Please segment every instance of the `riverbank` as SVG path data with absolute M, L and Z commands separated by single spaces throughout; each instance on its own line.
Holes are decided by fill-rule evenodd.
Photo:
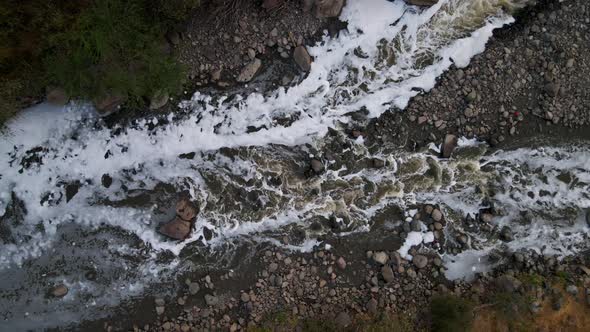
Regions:
M 589 257 L 586 252 L 558 261 L 555 256 L 539 254 L 527 250 L 516 252 L 508 250 L 489 255 L 499 261 L 494 270 L 478 275 L 472 282 L 450 281 L 445 276 L 449 266 L 437 254 L 436 247 L 411 248 L 412 259 L 402 258 L 397 251 L 411 230 L 390 227 L 386 224 L 375 224 L 369 232 L 340 237 L 327 235 L 322 246 L 309 253 L 297 253 L 267 244 L 243 248 L 239 263 L 231 270 L 199 272 L 177 281 L 182 290 L 176 295 L 164 298 L 146 297 L 113 319 L 83 325 L 83 328 L 114 330 L 179 331 L 202 330 L 378 330 L 420 330 L 443 325 L 457 331 L 468 325 L 474 330 L 533 329 L 583 331 L 588 324 Z M 545 1 L 521 15 L 516 24 L 497 31 L 484 53 L 475 57 L 467 68 L 450 70 L 442 76 L 433 90 L 412 100 L 406 112 L 388 112 L 365 127 L 348 128 L 351 136 L 365 136 L 367 145 L 396 145 L 412 151 L 434 142 L 441 142 L 447 134 L 485 139 L 494 147 L 509 147 L 522 140 L 548 136 L 588 139 L 586 106 L 590 100 L 583 86 L 588 76 L 587 56 L 576 51 L 588 43 L 588 34 L 574 33 L 587 28 L 588 5 L 582 1 L 557 2 Z M 436 207 L 425 205 L 418 209 L 423 218 L 418 218 L 434 231 L 440 231 L 446 216 L 437 216 Z M 491 229 L 486 232 L 510 241 L 510 230 Z M 470 248 L 469 240 L 456 233 L 459 252 Z M 393 211 L 393 220 L 404 221 L 406 211 Z M 490 224 L 482 212 L 476 220 Z M 465 218 L 465 224 L 474 222 Z

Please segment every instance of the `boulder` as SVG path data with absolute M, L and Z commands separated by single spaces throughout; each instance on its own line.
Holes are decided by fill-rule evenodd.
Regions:
M 347 312 L 343 311 L 338 314 L 335 319 L 335 322 L 339 327 L 344 328 L 349 326 L 352 324 L 352 320 L 350 316 Z
M 503 291 L 510 293 L 516 292 L 517 291 L 521 288 L 522 284 L 523 283 L 514 277 L 509 275 L 502 275 L 496 279 L 494 283 L 495 283 L 496 287 Z
M 344 6 L 345 2 L 344 0 L 315 0 L 316 12 L 316 17 L 321 18 L 338 17 L 340 14 Z
M 436 222 L 438 222 L 442 221 L 443 217 L 442 212 L 438 209 L 434 209 L 431 215 L 432 219 Z
M 57 286 L 52 289 L 51 294 L 55 297 L 63 297 L 67 294 L 69 290 L 68 289 L 65 285 L 62 284 Z
M 159 233 L 173 239 L 178 240 L 182 240 L 186 239 L 189 235 L 191 231 L 191 222 L 184 220 L 177 216 L 173 220 L 161 226 L 158 230 Z
M 378 306 L 378 301 L 373 298 L 372 298 L 367 302 L 366 307 L 367 311 L 372 314 L 377 314 Z
M 382 252 L 375 252 L 372 257 L 374 261 L 382 265 L 385 265 L 389 259 L 389 257 L 387 254 L 387 253 L 380 251 Z
M 404 0 L 409 4 L 419 6 L 427 6 L 429 7 L 434 5 L 438 3 L 438 0 Z
M 512 231 L 510 227 L 506 226 L 503 226 L 500 232 L 500 236 L 501 240 L 506 241 L 504 242 L 509 242 L 514 240 L 514 236 Z
M 320 174 L 324 171 L 324 167 L 323 163 L 319 160 L 315 159 L 312 159 L 310 164 L 312 171 L 316 174 Z
M 188 221 L 190 222 L 194 220 L 200 209 L 187 198 L 181 198 L 177 203 L 176 208 L 176 212 L 177 216 L 181 218 L 183 220 Z
M 180 35 L 177 31 L 171 30 L 167 32 L 165 37 L 171 45 L 178 45 L 180 42 Z
M 95 100 L 94 102 L 96 109 L 100 114 L 104 116 L 112 113 L 118 111 L 121 105 L 125 102 L 126 98 L 119 94 L 107 94 Z
M 442 148 L 442 157 L 445 158 L 450 158 L 453 152 L 457 146 L 458 140 L 456 136 L 455 135 L 447 134 L 445 137 Z
M 393 271 L 391 267 L 387 265 L 386 265 L 382 267 L 381 271 L 383 279 L 388 283 L 390 283 L 395 279 L 394 276 Z
M 169 97 L 168 93 L 161 91 L 159 91 L 154 94 L 150 100 L 150 104 L 149 108 L 152 110 L 156 110 L 161 108 L 166 105 L 169 99 Z
M 206 294 L 204 297 L 205 301 L 208 306 L 215 306 L 219 303 L 219 299 L 215 296 L 214 295 Z
M 283 4 L 284 0 L 263 0 L 262 7 L 267 10 L 272 10 L 278 7 L 282 4 Z
M 294 50 L 293 57 L 298 66 L 304 71 L 307 72 L 311 69 L 311 63 L 312 61 L 310 56 L 305 46 L 302 45 L 297 47 Z
M 69 98 L 65 90 L 61 88 L 49 88 L 46 95 L 46 99 L 48 103 L 57 106 L 63 106 L 68 102 Z
M 260 59 L 256 58 L 249 63 L 243 68 L 238 77 L 236 80 L 241 83 L 245 83 L 251 81 L 254 77 L 262 65 L 262 63 Z
M 420 255 L 414 255 L 412 261 L 415 266 L 419 269 L 421 269 L 427 266 L 428 262 L 428 258 L 426 256 Z

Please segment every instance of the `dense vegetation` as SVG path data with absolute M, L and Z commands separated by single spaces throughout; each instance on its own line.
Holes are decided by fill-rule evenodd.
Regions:
M 145 103 L 145 98 L 159 92 L 176 92 L 184 77 L 182 69 L 167 52 L 164 37 L 166 31 L 183 21 L 200 4 L 200 0 L 38 0 L 5 0 L 0 3 L 0 122 L 35 97 L 42 95 L 46 86 L 63 87 L 70 96 L 93 99 L 109 94 L 120 95 L 134 104 Z

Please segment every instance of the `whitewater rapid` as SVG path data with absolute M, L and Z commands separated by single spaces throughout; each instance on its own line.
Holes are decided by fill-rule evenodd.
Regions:
M 81 302 L 89 307 L 117 305 L 121 300 L 144 293 L 152 284 L 187 269 L 187 255 L 204 243 L 213 251 L 239 237 L 278 243 L 275 236 L 286 226 L 306 228 L 320 216 L 346 222 L 347 232 L 366 231 L 377 211 L 391 204 L 406 206 L 426 202 L 440 204 L 464 214 L 477 214 L 482 205 L 473 191 L 475 183 L 503 188 L 496 199 L 504 204 L 506 212 L 496 223 L 509 223 L 511 214 L 544 201 L 543 209 L 574 208 L 572 229 L 578 235 L 567 240 L 576 244 L 586 241 L 587 228 L 579 222 L 581 210 L 588 208 L 588 150 L 583 146 L 515 150 L 486 155 L 484 148 L 473 158 L 440 161 L 433 151 L 370 154 L 361 140 L 350 140 L 350 158 L 342 162 L 342 168 L 311 179 L 300 175 L 310 157 L 322 158 L 329 127 L 338 129 L 353 121 L 351 114 L 363 112 L 369 120 L 391 109 L 404 109 L 413 96 L 433 88 L 438 77 L 452 66 L 466 67 L 473 56 L 483 51 L 494 30 L 515 21 L 506 8 L 523 6 L 527 1 L 486 0 L 443 0 L 427 10 L 406 5 L 403 1 L 349 0 L 340 18 L 348 23 L 348 30 L 334 39 L 326 36 L 308 51 L 315 58 L 308 76 L 295 86 L 243 96 L 209 95 L 198 93 L 180 104 L 181 113 L 136 120 L 132 125 L 107 128 L 89 105 L 74 103 L 62 108 L 41 105 L 25 112 L 7 125 L 0 142 L 0 212 L 11 233 L 0 242 L 0 279 L 0 294 L 11 300 L 0 302 L 0 311 L 15 330 L 62 324 L 98 315 L 79 308 Z M 183 190 L 202 206 L 195 231 L 184 242 L 172 242 L 156 233 L 157 224 L 170 217 L 169 204 Z M 49 270 L 66 249 L 72 251 L 62 259 L 66 262 L 89 261 L 82 268 L 118 276 L 99 281 L 85 280 L 75 268 L 58 273 L 38 273 L 37 280 L 21 280 L 23 274 Z M 554 253 L 565 254 L 576 248 L 556 237 L 546 241 L 549 225 L 540 222 L 538 232 L 528 232 L 526 226 L 514 230 L 523 239 L 518 245 L 532 249 L 540 240 L 549 243 Z M 64 282 L 71 291 L 59 305 L 44 298 L 43 287 Z M 571 188 L 556 182 L 542 182 L 539 173 L 569 172 L 581 181 Z M 387 166 L 379 170 L 358 168 L 357 159 L 382 158 Z M 557 192 L 551 199 L 536 197 L 533 203 L 524 192 L 528 186 Z M 292 250 L 308 250 L 319 243 L 311 231 L 301 243 L 287 245 Z M 418 245 L 431 239 L 427 231 L 411 236 Z M 43 323 L 55 311 L 62 313 L 63 322 Z M 426 173 L 435 164 L 441 175 L 429 179 Z M 27 292 L 19 291 L 25 281 L 36 285 Z M 102 185 L 105 174 L 114 180 L 108 188 Z M 489 248 L 499 245 L 481 239 L 482 247 Z M 374 192 L 364 191 L 369 183 L 380 189 Z M 178 156 L 195 152 L 193 160 Z M 208 231 L 215 235 L 209 240 L 203 240 Z M 531 183 L 520 183 L 522 173 Z M 73 185 L 77 190 L 73 196 L 67 192 Z M 316 188 L 320 195 L 310 193 L 309 188 Z M 485 169 L 485 165 L 495 165 L 496 170 Z M 251 133 L 251 127 L 263 129 Z M 30 316 L 39 318 L 31 324 Z

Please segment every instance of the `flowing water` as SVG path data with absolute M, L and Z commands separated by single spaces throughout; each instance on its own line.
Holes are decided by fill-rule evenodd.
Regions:
M 511 12 L 529 1 L 505 0 L 443 0 L 427 10 L 404 5 L 403 1 L 349 0 L 340 18 L 348 22 L 348 32 L 333 40 L 327 37 L 309 51 L 315 58 L 310 74 L 296 86 L 244 96 L 195 94 L 191 100 L 183 101 L 177 114 L 137 120 L 129 125 L 107 128 L 90 107 L 76 103 L 60 109 L 43 105 L 27 111 L 7 126 L 0 143 L 0 317 L 10 331 L 63 326 L 86 319 L 98 319 L 123 302 L 158 290 L 156 286 L 192 269 L 204 255 L 220 255 L 219 264 L 227 263 L 233 249 L 243 241 L 281 243 L 284 236 L 289 235 L 288 249 L 307 250 L 320 243 L 322 234 L 337 233 L 350 236 L 367 230 L 393 206 L 402 207 L 411 219 L 412 209 L 423 203 L 439 204 L 447 214 L 445 257 L 450 267 L 449 277 L 458 278 L 490 267 L 483 259 L 488 251 L 505 246 L 494 237 L 466 227 L 459 220 L 493 206 L 498 216 L 492 221 L 495 226 L 511 225 L 517 239 L 507 245 L 512 249 L 533 248 L 548 254 L 567 255 L 583 248 L 589 236 L 584 216 L 590 205 L 590 153 L 585 142 L 560 146 L 491 152 L 485 144 L 463 139 L 455 157 L 450 160 L 439 159 L 436 146 L 414 154 L 392 147 L 367 147 L 361 138 L 353 140 L 338 131 L 350 123 L 367 121 L 391 109 L 403 109 L 411 97 L 434 86 L 436 78 L 452 65 L 464 67 L 475 54 L 482 52 L 494 29 L 513 22 Z M 190 195 L 202 207 L 193 234 L 183 242 L 172 242 L 156 233 L 157 225 L 173 216 L 172 206 L 180 192 Z M 433 234 L 425 227 L 422 232 L 411 232 L 400 250 L 405 257 L 410 245 L 434 246 Z M 66 284 L 70 291 L 62 300 L 48 297 L 48 289 L 57 284 Z M 455 233 L 468 236 L 470 251 L 452 250 Z M 322 160 L 327 170 L 320 176 L 309 175 L 310 158 Z

